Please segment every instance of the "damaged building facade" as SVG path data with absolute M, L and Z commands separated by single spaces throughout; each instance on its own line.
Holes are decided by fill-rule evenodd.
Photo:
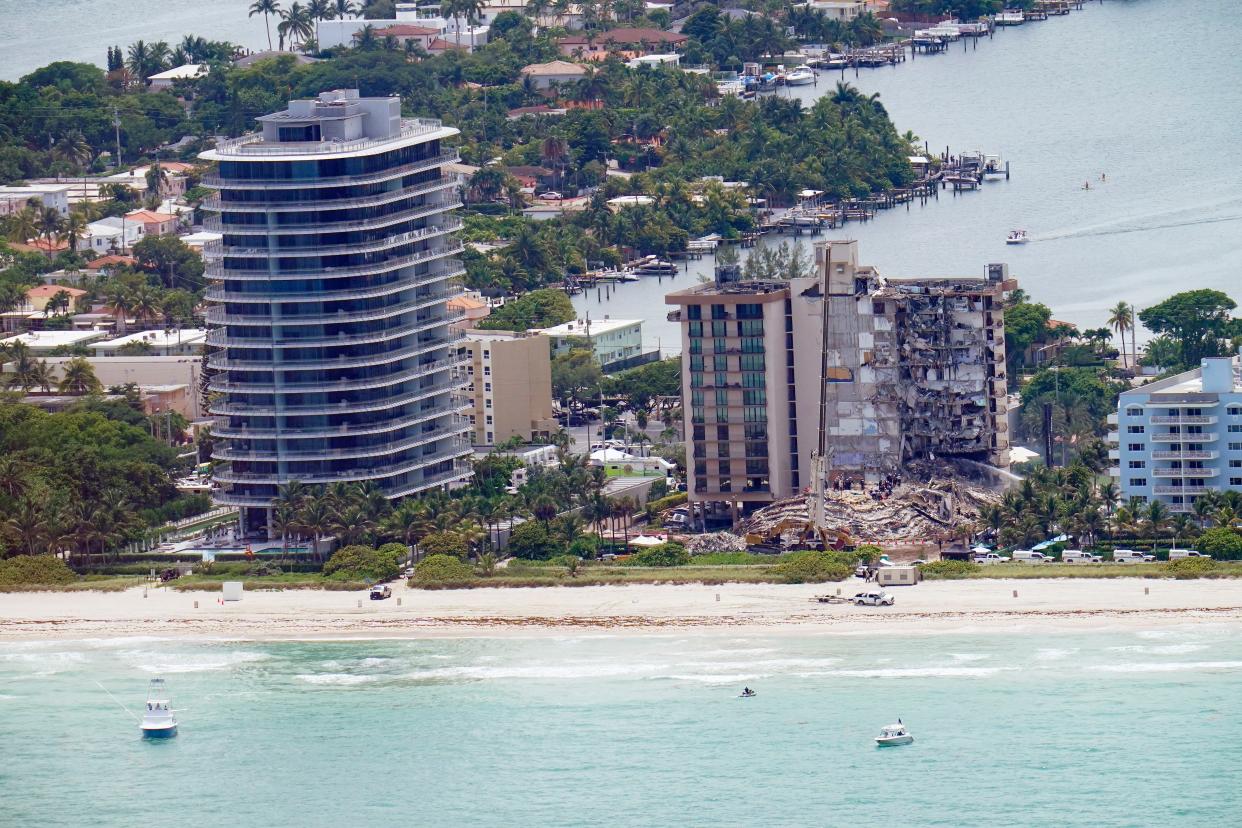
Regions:
M 682 324 L 683 387 L 690 500 L 730 503 L 734 508 L 784 499 L 814 485 L 815 454 L 822 451 L 826 485 L 873 484 L 919 458 L 962 457 L 997 466 L 1008 465 L 1007 409 L 1003 306 L 1005 293 L 1016 288 L 1004 265 L 990 265 L 980 278 L 885 279 L 872 267 L 859 265 L 856 241 L 833 241 L 816 244 L 814 276 L 786 281 L 748 282 L 727 270 L 712 283 L 668 295 L 666 302 L 679 307 L 669 318 Z

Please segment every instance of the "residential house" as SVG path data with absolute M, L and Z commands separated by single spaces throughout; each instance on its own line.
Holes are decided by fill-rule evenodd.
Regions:
M 139 352 L 144 355 L 157 356 L 180 356 L 200 354 L 206 341 L 207 331 L 203 329 L 178 329 L 174 330 L 152 330 L 140 331 L 104 341 L 96 342 L 91 346 L 97 357 L 113 356 L 119 353 Z
M 209 67 L 205 64 L 186 64 L 151 75 L 147 79 L 150 91 L 163 91 L 171 89 L 177 81 L 191 80 L 207 75 Z
M 162 235 L 174 233 L 177 228 L 178 216 L 170 213 L 163 213 L 146 210 L 135 210 L 125 214 L 125 219 L 129 222 L 140 224 L 143 229 L 142 235 Z
M 580 64 L 562 60 L 556 60 L 545 63 L 533 64 L 528 65 L 521 70 L 521 76 L 530 78 L 537 89 L 546 90 L 556 85 L 563 86 L 568 86 L 589 75 L 591 70 L 587 67 Z
M 80 247 L 98 254 L 120 253 L 130 250 L 134 244 L 142 238 L 145 232 L 143 224 L 126 218 L 112 216 L 87 224 L 86 234 L 80 242 Z
M 107 336 L 107 331 L 58 330 L 31 331 L 3 340 L 5 344 L 23 343 L 32 355 L 42 357 L 49 356 L 58 349 L 85 346 Z
M 504 171 L 518 181 L 523 189 L 532 192 L 537 191 L 543 191 L 552 187 L 555 179 L 555 172 L 541 166 L 521 165 L 517 166 L 503 167 Z
M 0 217 L 19 212 L 33 199 L 38 201 L 46 208 L 53 208 L 63 216 L 69 213 L 70 204 L 69 195 L 73 187 L 69 184 L 56 184 L 47 183 L 39 184 L 0 186 Z
M 464 328 L 473 328 L 475 323 L 488 317 L 491 312 L 491 306 L 478 295 L 462 294 L 449 300 L 447 304 L 448 310 L 455 315 L 459 314 L 464 316 L 464 321 L 459 325 Z
M 86 295 L 87 291 L 75 288 L 52 284 L 53 285 L 41 285 L 30 288 L 26 291 L 26 302 L 32 312 L 46 312 L 49 302 L 63 291 L 69 295 L 70 303 L 67 310 L 74 313 Z
M 441 29 L 405 23 L 396 23 L 391 25 L 375 29 L 374 33 L 377 39 L 384 40 L 392 36 L 403 49 L 407 43 L 413 43 L 424 50 L 428 50 L 430 43 L 441 35 Z
M 572 35 L 558 39 L 557 44 L 561 54 L 567 57 L 592 61 L 601 61 L 613 52 L 618 52 L 629 59 L 647 54 L 673 52 L 683 47 L 689 38 L 682 34 L 650 28 L 627 28 L 623 27 L 591 35 Z

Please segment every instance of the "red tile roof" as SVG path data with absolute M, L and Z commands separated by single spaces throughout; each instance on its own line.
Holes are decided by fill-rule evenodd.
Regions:
M 135 258 L 128 256 L 109 254 L 97 258 L 87 263 L 85 267 L 89 270 L 96 270 L 115 265 L 131 265 L 135 264 Z
M 86 295 L 86 291 L 80 289 L 52 284 L 54 285 L 41 285 L 31 288 L 26 291 L 26 296 L 31 299 L 42 298 L 49 298 L 54 296 L 61 291 L 65 291 L 72 297 Z
M 389 35 L 396 37 L 423 36 L 431 36 L 439 34 L 439 30 L 407 24 L 397 24 L 385 28 L 376 30 L 375 34 L 380 37 L 385 37 Z

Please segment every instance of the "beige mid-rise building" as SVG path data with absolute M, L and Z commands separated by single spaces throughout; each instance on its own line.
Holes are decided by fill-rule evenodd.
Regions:
M 990 265 L 984 278 L 888 279 L 858 262 L 856 241 L 818 243 L 814 276 L 783 281 L 744 281 L 735 271 L 707 284 L 668 295 L 667 302 L 680 307 L 669 316 L 682 324 L 683 392 L 691 500 L 728 503 L 735 508 L 790 497 L 812 486 L 816 452 L 823 451 L 826 482 L 874 483 L 916 458 L 958 456 L 1002 466 L 1008 465 L 1007 400 L 1005 391 L 1004 294 L 1016 287 L 1003 265 Z
M 465 369 L 469 384 L 465 390 L 466 398 L 471 407 L 468 412 L 474 445 L 483 446 L 501 443 L 515 436 L 527 441 L 546 439 L 559 428 L 553 413 L 549 339 L 544 335 L 496 330 L 472 330 L 466 330 L 462 350 L 466 357 Z

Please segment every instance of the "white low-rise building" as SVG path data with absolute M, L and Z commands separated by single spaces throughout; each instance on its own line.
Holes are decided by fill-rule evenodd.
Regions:
M 145 235 L 145 227 L 143 223 L 116 216 L 105 218 L 87 225 L 87 229 L 82 246 L 98 254 L 105 254 L 111 251 L 126 252 Z
M 47 356 L 59 348 L 69 348 L 80 345 L 84 346 L 102 339 L 108 335 L 106 331 L 91 330 L 87 331 L 77 330 L 41 330 L 28 332 L 2 340 L 6 344 L 22 343 L 34 356 Z
M 186 64 L 148 76 L 149 88 L 153 91 L 161 91 L 169 89 L 179 80 L 192 80 L 206 75 L 209 67 L 205 64 Z
M 195 355 L 202 352 L 207 333 L 205 329 L 178 329 L 174 330 L 152 330 L 135 332 L 119 337 L 96 343 L 92 346 L 96 355 L 100 357 L 113 356 L 125 349 L 142 350 L 145 355 L 156 356 L 170 356 Z
M 46 208 L 54 208 L 62 215 L 67 215 L 70 207 L 69 194 L 72 186 L 68 184 L 34 184 L 30 185 L 17 185 L 0 187 L 0 216 L 8 215 L 19 212 L 33 199 L 38 200 Z
M 556 326 L 531 332 L 547 335 L 552 341 L 554 354 L 566 354 L 577 342 L 588 341 L 597 361 L 603 366 L 637 357 L 642 354 L 642 320 L 611 319 L 606 317 L 602 320 L 578 319 Z

